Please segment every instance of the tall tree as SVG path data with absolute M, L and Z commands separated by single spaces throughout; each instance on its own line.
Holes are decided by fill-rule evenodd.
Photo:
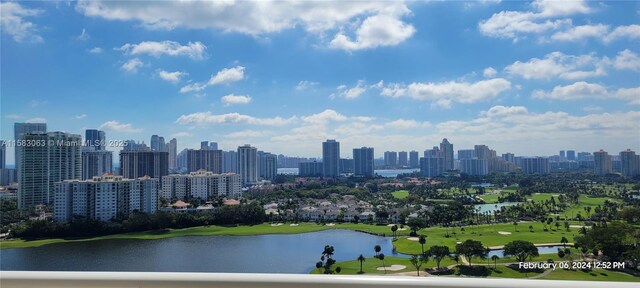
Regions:
M 469 239 L 461 243 L 456 244 L 456 254 L 464 255 L 468 262 L 471 267 L 471 258 L 475 256 L 478 257 L 483 257 L 486 255 L 487 251 L 481 242 L 479 241 Z
M 539 256 L 538 250 L 536 246 L 532 243 L 528 241 L 519 240 L 515 240 L 506 244 L 504 247 L 504 251 L 503 253 L 505 257 L 510 256 L 515 256 L 518 262 L 525 262 L 529 258 L 531 258 Z
M 363 263 L 366 259 L 361 253 L 357 259 L 360 263 L 360 270 L 359 274 L 363 274 L 364 273 L 363 270 Z
M 414 267 L 415 267 L 417 272 L 417 276 L 419 276 L 419 272 L 421 267 L 424 263 L 428 262 L 428 259 L 426 254 L 421 254 L 420 256 L 414 255 L 412 255 L 410 261 Z
M 448 246 L 444 246 L 434 245 L 429 249 L 427 254 L 433 257 L 437 265 L 437 268 L 440 269 L 440 264 L 443 258 L 449 256 L 450 254 L 450 250 Z
M 419 238 L 419 243 L 421 244 L 422 254 L 424 254 L 425 253 L 424 248 L 424 246 L 426 242 L 426 236 L 422 235 L 420 235 Z

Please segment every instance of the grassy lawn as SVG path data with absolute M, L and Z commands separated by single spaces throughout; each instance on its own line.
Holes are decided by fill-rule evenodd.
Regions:
M 169 229 L 161 231 L 152 231 L 129 233 L 117 234 L 90 238 L 74 239 L 62 239 L 58 238 L 54 239 L 30 240 L 17 239 L 4 241 L 0 241 L 0 249 L 35 247 L 54 243 L 73 242 L 90 241 L 112 239 L 143 239 L 147 240 L 186 236 L 210 236 L 217 235 L 240 236 L 270 234 L 293 234 L 320 231 L 330 229 L 344 229 L 362 231 L 371 233 L 391 235 L 390 227 L 365 224 L 354 224 L 348 223 L 332 226 L 320 225 L 313 223 L 301 223 L 297 226 L 291 226 L 287 223 L 280 226 L 271 226 L 271 224 L 266 223 L 264 224 L 249 226 L 226 227 L 220 226 L 205 226 L 180 229 Z M 407 231 L 398 231 L 399 235 L 405 235 L 409 233 L 408 229 Z
M 556 269 L 548 275 L 540 279 L 559 280 L 574 280 L 597 281 L 613 281 L 636 282 L 640 282 L 640 277 L 635 277 L 629 274 L 613 271 L 604 270 L 600 269 L 595 269 L 591 271 L 573 270 Z
M 558 243 L 564 235 L 572 243 L 574 237 L 579 235 L 577 228 L 573 228 L 568 232 L 562 228 L 557 231 L 551 230 L 544 232 L 542 223 L 536 222 L 520 222 L 517 228 L 517 233 L 512 224 L 498 224 L 471 226 L 465 227 L 464 233 L 458 228 L 447 228 L 433 227 L 420 230 L 419 233 L 427 236 L 425 249 L 433 245 L 445 245 L 454 250 L 456 242 L 461 242 L 465 240 L 470 239 L 481 241 L 486 246 L 501 246 L 514 240 L 522 240 L 529 241 L 536 244 L 547 243 Z M 416 241 L 411 241 L 406 238 L 401 238 L 393 243 L 399 253 L 410 254 L 419 254 L 421 251 L 421 245 Z M 508 235 L 503 235 L 498 233 L 499 231 L 513 233 Z M 529 224 L 533 226 L 533 232 L 529 232 L 528 228 Z M 447 231 L 450 237 L 446 237 Z M 456 236 L 452 235 L 455 230 Z
M 504 194 L 498 193 L 494 194 L 487 194 L 480 196 L 479 197 L 484 200 L 486 204 L 490 204 L 499 203 L 498 198 Z
M 409 196 L 409 192 L 406 190 L 400 190 L 398 191 L 392 192 L 392 196 L 397 199 L 404 199 L 408 197 Z
M 570 218 L 576 217 L 578 212 L 584 217 L 588 216 L 583 207 L 591 206 L 592 208 L 591 212 L 593 215 L 595 207 L 599 205 L 603 205 L 606 200 L 614 202 L 619 202 L 617 199 L 600 197 L 589 197 L 581 195 L 578 200 L 578 205 L 574 205 L 568 209 L 562 212 L 562 214 Z
M 559 194 L 549 193 L 536 193 L 526 197 L 526 199 L 530 201 L 543 202 L 547 200 L 550 200 L 552 196 L 553 197 L 556 198 L 556 202 L 558 202 L 558 198 L 557 200 Z

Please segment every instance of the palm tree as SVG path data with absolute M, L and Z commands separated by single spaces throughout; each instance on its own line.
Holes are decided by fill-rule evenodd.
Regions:
M 563 236 L 564 237 L 562 237 L 560 242 L 563 244 L 563 248 L 566 248 L 566 244 L 568 243 L 568 239 L 567 238 Z
M 381 246 L 379 245 L 375 245 L 374 248 L 375 254 L 376 252 L 375 257 L 378 257 L 381 250 Z
M 493 255 L 491 258 L 494 262 L 494 269 L 496 269 L 496 265 L 497 261 L 499 258 L 497 255 Z
M 361 253 L 357 259 L 360 263 L 360 270 L 359 274 L 363 274 L 364 273 L 363 270 L 363 263 L 366 259 Z
M 386 273 L 386 267 L 384 261 L 385 255 L 382 253 L 381 252 L 378 256 L 378 260 L 379 258 L 382 262 L 385 275 Z
M 398 226 L 397 225 L 393 225 L 391 228 L 391 230 L 393 234 L 393 239 L 397 238 L 396 237 L 396 231 L 398 230 Z
M 426 242 L 426 236 L 422 235 L 420 235 L 419 240 L 420 245 L 421 243 L 422 250 L 422 254 L 424 254 L 425 253 L 424 248 L 424 246 Z

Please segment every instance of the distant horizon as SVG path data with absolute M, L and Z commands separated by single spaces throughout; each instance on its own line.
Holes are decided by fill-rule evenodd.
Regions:
M 77 1 L 64 4 L 51 1 L 0 1 L 4 17 L 0 29 L 2 69 L 0 138 L 12 140 L 13 122 L 47 122 L 50 131 L 67 131 L 83 135 L 86 128 L 106 130 L 107 139 L 149 141 L 151 134 L 178 139 L 178 149 L 199 147 L 200 140 L 214 141 L 227 151 L 249 142 L 262 151 L 309 158 L 321 155 L 321 142 L 328 138 L 341 141 L 341 157 L 348 157 L 351 149 L 364 146 L 374 147 L 378 156 L 385 151 L 424 151 L 448 138 L 457 150 L 485 144 L 498 152 L 532 156 L 555 155 L 559 150 L 596 151 L 602 148 L 613 155 L 628 148 L 640 152 L 640 30 L 638 1 L 367 1 L 240 2 L 152 1 L 141 5 L 133 1 Z M 13 162 L 13 153 L 8 151 L 7 162 Z

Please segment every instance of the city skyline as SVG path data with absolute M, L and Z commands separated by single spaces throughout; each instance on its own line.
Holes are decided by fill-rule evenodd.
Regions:
M 110 140 L 134 140 L 148 143 L 152 134 L 177 140 L 177 150 L 199 147 L 201 140 L 216 141 L 222 150 L 233 150 L 247 143 L 264 151 L 292 156 L 321 157 L 321 142 L 332 138 L 342 143 L 341 157 L 348 158 L 353 147 L 374 147 L 377 159 L 386 151 L 425 151 L 447 137 L 456 151 L 482 143 L 501 153 L 531 156 L 556 155 L 560 149 L 593 152 L 603 149 L 615 155 L 624 149 L 640 150 L 639 72 L 640 68 L 640 25 L 636 24 L 640 3 L 634 2 L 534 2 L 347 2 L 323 7 L 314 2 L 288 2 L 266 3 L 269 13 L 249 13 L 266 7 L 252 1 L 217 6 L 204 3 L 152 2 L 153 12 L 145 14 L 132 2 L 78 2 L 65 5 L 51 2 L 1 2 L 2 10 L 13 22 L 2 22 L 2 140 L 12 140 L 13 122 L 46 122 L 49 130 L 84 135 L 86 129 L 103 129 Z M 227 17 L 239 13 L 250 16 L 248 23 Z M 7 147 L 6 163 L 14 163 L 13 147 Z

